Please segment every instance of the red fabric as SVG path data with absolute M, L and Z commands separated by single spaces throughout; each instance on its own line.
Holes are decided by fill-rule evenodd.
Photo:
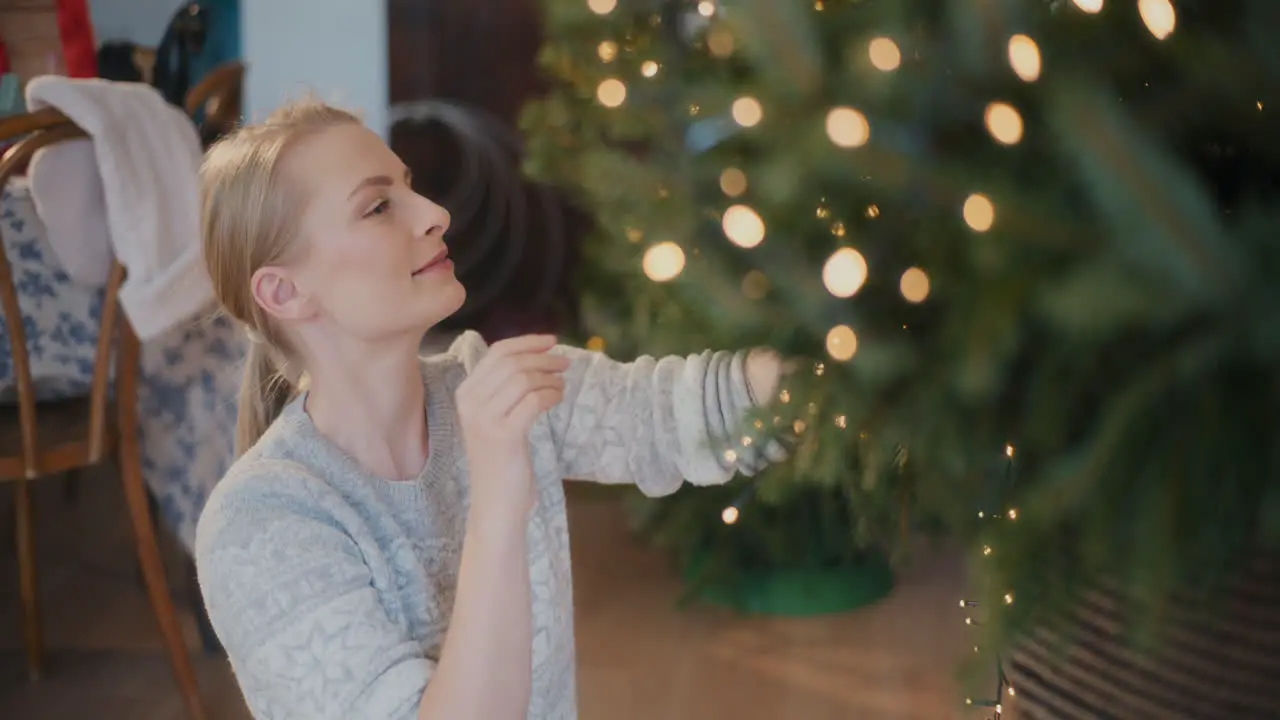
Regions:
M 2 39 L 0 42 L 0 75 L 1 75 L 11 72 L 11 66 L 6 47 Z
M 98 75 L 96 56 L 96 45 L 87 0 L 57 0 L 57 17 L 66 75 L 73 78 L 92 78 Z

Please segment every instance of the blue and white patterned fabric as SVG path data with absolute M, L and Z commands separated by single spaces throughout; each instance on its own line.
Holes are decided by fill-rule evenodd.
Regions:
M 222 316 L 195 320 L 143 345 L 139 389 L 140 430 L 144 477 L 160 507 L 161 518 L 189 550 L 193 546 L 196 524 L 209 493 L 232 462 L 237 394 L 246 339 Z M 44 236 L 44 231 L 24 182 L 16 180 L 0 194 L 0 230 L 17 289 L 37 396 L 43 400 L 87 395 L 91 382 L 104 289 L 77 284 L 62 271 Z M 16 403 L 16 387 L 8 332 L 0 334 L 0 402 Z

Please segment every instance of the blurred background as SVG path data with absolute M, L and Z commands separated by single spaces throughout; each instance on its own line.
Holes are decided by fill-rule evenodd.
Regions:
M 151 122 L 155 108 L 127 109 L 99 128 L 29 83 L 42 76 L 151 85 L 205 143 L 306 94 L 357 111 L 412 168 L 416 188 L 451 210 L 450 248 L 469 301 L 423 345 L 436 350 L 465 328 L 494 340 L 537 330 L 618 357 L 770 344 L 797 360 L 777 399 L 743 424 L 740 452 L 776 439 L 790 444 L 792 458 L 757 477 L 653 500 L 626 489 L 567 483 L 575 573 L 580 713 L 583 718 L 1187 718 L 1280 718 L 1280 469 L 1275 420 L 1280 333 L 1276 333 L 1280 155 L 1272 109 L 1280 106 L 1280 3 L 1252 0 L 0 0 L 0 231 L 5 245 L 0 275 L 0 481 L 0 622 L 0 718 L 248 718 L 233 677 L 204 615 L 188 552 L 203 502 L 229 463 L 243 339 L 226 320 L 188 312 L 152 329 L 122 296 L 105 215 L 113 206 L 160 202 L 193 182 L 142 146 L 128 196 L 105 166 L 31 173 L 38 149 L 66 142 L 123 143 L 120 125 Z

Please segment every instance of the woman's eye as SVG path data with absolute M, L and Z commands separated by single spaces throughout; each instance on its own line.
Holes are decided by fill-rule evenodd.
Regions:
M 382 215 L 390 209 L 390 201 L 386 200 L 382 200 L 375 205 L 366 215 L 367 216 Z

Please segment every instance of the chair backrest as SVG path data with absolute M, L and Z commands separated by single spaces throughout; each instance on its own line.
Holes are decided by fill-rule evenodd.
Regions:
M 88 406 L 87 464 L 99 461 L 106 450 L 108 393 L 112 367 L 112 351 L 115 344 L 116 402 L 132 413 L 136 402 L 136 383 L 139 361 L 139 342 L 126 318 L 119 311 L 118 294 L 125 275 L 125 268 L 116 261 L 111 270 L 103 299 Z M 10 342 L 21 426 L 23 467 L 26 477 L 33 478 L 42 474 L 37 417 L 37 404 L 22 316 L 11 265 L 4 249 L 0 247 L 0 305 Z M 37 150 L 61 142 L 87 137 L 85 132 L 57 110 L 47 109 L 0 119 L 0 143 L 8 139 L 22 138 L 0 156 L 0 189 L 6 187 L 11 177 L 25 167 Z
M 184 99 L 184 110 L 199 127 L 202 142 L 206 147 L 215 140 L 231 131 L 240 123 L 243 105 L 242 98 L 245 67 L 240 61 L 229 61 L 218 65 L 189 90 Z

